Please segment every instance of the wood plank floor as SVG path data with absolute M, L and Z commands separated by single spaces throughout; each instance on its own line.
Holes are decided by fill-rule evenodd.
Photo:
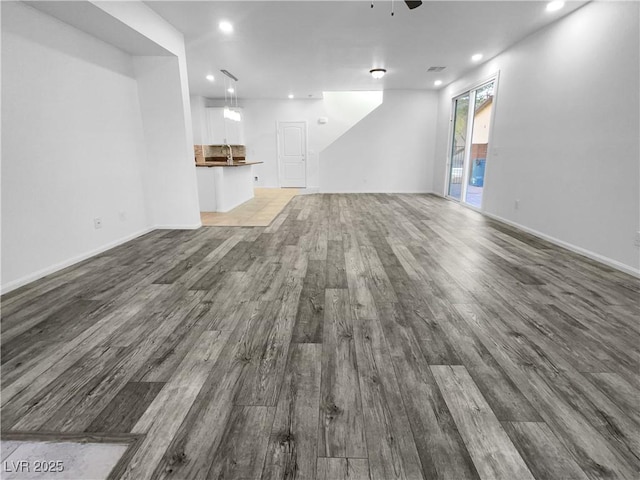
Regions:
M 213 227 L 190 231 L 156 231 L 2 297 L 2 431 L 7 437 L 20 431 L 47 434 L 138 435 L 142 438 L 119 478 L 226 479 L 473 479 L 494 480 L 637 479 L 640 466 L 640 431 L 638 350 L 640 345 L 640 281 L 435 196 L 366 194 L 296 196 L 268 227 Z

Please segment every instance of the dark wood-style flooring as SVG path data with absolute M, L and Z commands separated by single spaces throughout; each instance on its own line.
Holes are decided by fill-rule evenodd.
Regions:
M 137 449 L 119 476 L 128 479 L 422 479 L 638 479 L 640 432 L 638 357 L 640 281 L 432 195 L 313 195 L 296 197 L 269 227 L 216 227 L 190 231 L 156 231 L 2 297 L 2 432 L 40 432 L 44 434 L 141 435 Z

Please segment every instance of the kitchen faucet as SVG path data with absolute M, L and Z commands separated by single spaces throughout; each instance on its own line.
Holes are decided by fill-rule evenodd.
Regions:
M 229 165 L 233 165 L 233 159 L 232 148 L 229 144 L 225 145 L 228 147 L 229 151 L 228 155 L 227 156 L 227 164 Z

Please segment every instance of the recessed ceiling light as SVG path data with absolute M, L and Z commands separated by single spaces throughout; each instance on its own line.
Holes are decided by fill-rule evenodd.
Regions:
M 220 22 L 219 23 L 219 29 L 223 32 L 228 34 L 233 32 L 233 26 L 230 22 L 226 21 L 222 21 Z
M 210 74 L 206 76 L 206 78 L 208 81 L 213 82 L 215 78 L 214 77 L 214 76 Z
M 294 95 L 293 94 L 289 94 L 288 97 L 289 99 L 293 99 L 294 97 Z
M 435 82 L 434 80 L 434 85 L 437 86 L 443 85 L 441 84 L 443 83 L 442 80 L 436 80 Z
M 227 92 L 230 93 L 234 93 L 235 91 L 233 87 L 231 87 L 227 89 Z
M 379 68 L 375 68 L 375 69 L 370 70 L 370 73 L 374 79 L 379 79 L 383 77 L 386 73 L 386 69 Z
M 471 57 L 472 62 L 473 61 L 476 62 L 480 61 L 483 57 L 483 54 L 479 53 L 475 54 Z
M 564 7 L 565 3 L 564 1 L 560 1 L 556 0 L 557 1 L 552 1 L 547 4 L 546 9 L 549 12 L 551 12 L 559 10 Z

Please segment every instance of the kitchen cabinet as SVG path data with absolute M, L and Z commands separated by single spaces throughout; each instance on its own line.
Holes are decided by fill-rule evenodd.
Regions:
M 228 144 L 239 145 L 244 145 L 245 141 L 244 136 L 244 113 L 241 108 L 234 108 L 233 110 L 239 111 L 243 120 L 239 122 L 224 118 L 224 107 L 207 107 L 206 111 L 207 127 L 206 144 L 215 145 L 224 145 Z

